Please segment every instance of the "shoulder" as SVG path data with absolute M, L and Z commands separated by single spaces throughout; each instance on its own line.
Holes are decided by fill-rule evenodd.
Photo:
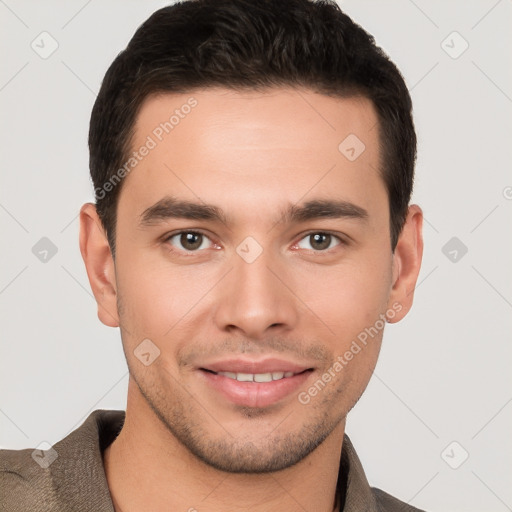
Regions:
M 345 494 L 345 506 L 344 510 L 354 511 L 365 510 L 373 512 L 426 512 L 406 503 L 380 489 L 375 487 L 371 487 L 366 477 L 362 464 L 348 435 L 345 432 L 343 443 L 338 482 L 341 495 Z
M 382 490 L 377 488 L 372 487 L 372 491 L 379 511 L 384 512 L 425 512 L 425 511 L 412 506 L 396 498 Z
M 109 501 L 108 488 L 104 474 L 102 459 L 102 450 L 118 435 L 124 420 L 124 411 L 97 410 L 92 412 L 80 426 L 54 445 L 45 450 L 30 448 L 18 450 L 0 449 L 0 500 L 2 512 L 40 511 L 51 512 L 65 510 L 76 510 L 80 503 L 104 503 Z
M 41 468 L 33 457 L 39 452 L 39 456 L 42 451 L 33 449 L 13 450 L 2 449 L 0 452 L 0 501 L 2 504 L 2 509 L 8 511 L 35 510 L 39 509 L 38 502 L 50 493 L 52 485 L 49 473 Z

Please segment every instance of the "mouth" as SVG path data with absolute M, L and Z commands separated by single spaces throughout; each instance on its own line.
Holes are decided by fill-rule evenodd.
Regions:
M 205 368 L 200 368 L 200 370 L 211 373 L 215 375 L 219 375 L 241 382 L 247 382 L 266 383 L 289 378 L 299 375 L 305 372 L 313 371 L 313 368 L 306 369 L 301 372 L 283 371 L 260 373 L 238 373 L 227 371 L 215 372 Z
M 314 368 L 297 365 L 286 362 L 274 360 L 268 360 L 262 363 L 238 360 L 214 364 L 210 364 L 197 368 L 199 375 L 207 386 L 210 392 L 213 392 L 217 400 L 226 401 L 230 404 L 247 407 L 264 408 L 291 398 L 299 391 L 314 372 Z

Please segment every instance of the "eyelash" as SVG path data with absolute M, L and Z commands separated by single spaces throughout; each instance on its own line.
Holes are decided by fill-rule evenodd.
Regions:
M 329 235 L 338 240 L 339 244 L 326 250 L 305 249 L 309 252 L 320 254 L 329 254 L 339 246 L 348 245 L 348 242 L 339 236 L 329 231 L 315 230 L 304 233 L 299 240 L 292 245 L 295 247 L 304 239 L 314 234 L 320 234 Z M 164 238 L 164 242 L 170 242 L 171 239 L 179 235 L 186 234 L 195 234 L 203 236 L 215 244 L 215 242 L 204 232 L 200 230 L 182 230 L 170 234 Z M 177 252 L 181 253 L 186 257 L 192 256 L 203 251 L 199 250 L 191 251 L 176 249 L 168 243 L 170 252 Z

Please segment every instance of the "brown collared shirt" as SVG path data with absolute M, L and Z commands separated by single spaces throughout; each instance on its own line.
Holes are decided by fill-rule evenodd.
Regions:
M 124 423 L 125 412 L 116 410 L 96 410 L 87 417 L 83 424 L 49 449 L 44 451 L 31 449 L 15 450 L 0 450 L 0 510 L 5 512 L 115 512 L 105 475 L 102 455 L 105 448 L 117 437 Z M 422 512 L 417 509 L 395 498 L 379 489 L 370 487 L 359 459 L 347 435 L 345 433 L 338 479 L 338 495 L 341 499 L 340 512 Z

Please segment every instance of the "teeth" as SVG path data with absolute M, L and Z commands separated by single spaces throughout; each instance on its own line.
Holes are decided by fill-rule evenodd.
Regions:
M 254 374 L 254 381 L 257 382 L 271 382 L 273 379 L 273 377 L 271 373 L 268 373 L 264 374 Z
M 243 382 L 250 382 L 254 381 L 254 375 L 252 374 L 251 374 L 240 373 L 236 374 L 236 380 Z
M 257 382 L 261 383 L 274 381 L 284 378 L 292 377 L 295 374 L 292 372 L 277 372 L 257 374 L 238 373 L 228 372 L 218 372 L 218 374 L 242 382 Z

